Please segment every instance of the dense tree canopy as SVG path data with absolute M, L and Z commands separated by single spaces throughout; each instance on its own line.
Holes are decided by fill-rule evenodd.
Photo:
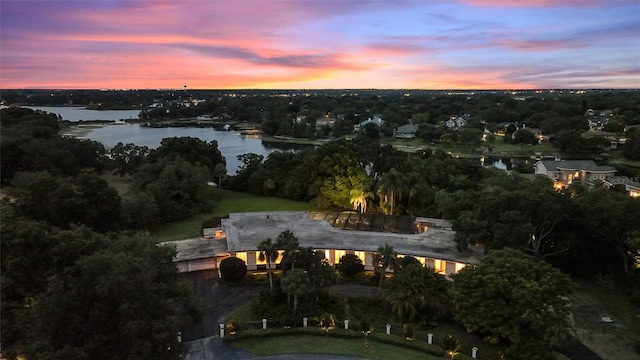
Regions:
M 47 171 L 54 175 L 75 176 L 84 170 L 101 171 L 104 166 L 104 155 L 106 151 L 103 145 L 96 142 L 68 137 L 57 136 L 59 130 L 56 116 L 23 108 L 10 107 L 0 110 L 1 128 L 0 134 L 2 159 L 0 176 L 3 185 L 8 184 L 17 172 L 28 172 Z
M 446 313 L 448 305 L 448 296 L 447 294 L 448 284 L 443 275 L 436 274 L 433 268 L 414 263 L 403 268 L 395 272 L 391 278 L 383 284 L 380 294 L 381 298 L 389 303 L 400 319 L 406 322 L 429 321 L 436 320 Z
M 492 343 L 505 345 L 509 356 L 516 359 L 551 359 L 551 348 L 569 337 L 571 333 L 569 302 L 566 296 L 570 291 L 572 282 L 568 277 L 555 268 L 518 250 L 504 249 L 491 251 L 483 257 L 479 265 L 466 267 L 454 276 L 450 294 L 453 316 L 464 325 L 468 331 L 476 333 Z
M 151 239 L 136 237 L 106 237 L 95 233 L 85 227 L 76 227 L 62 231 L 43 222 L 37 222 L 17 215 L 12 206 L 5 202 L 2 206 L 2 328 L 3 351 L 10 356 L 23 355 L 28 358 L 73 359 L 104 359 L 125 358 L 148 359 L 173 359 L 181 352 L 177 338 L 180 316 L 200 316 L 200 305 L 192 298 L 187 288 L 179 281 L 173 259 L 176 250 L 167 246 L 155 246 Z

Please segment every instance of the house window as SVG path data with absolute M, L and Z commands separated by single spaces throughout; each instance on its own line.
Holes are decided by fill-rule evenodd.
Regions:
M 256 265 L 266 265 L 266 259 L 261 261 L 260 259 L 260 255 L 261 253 L 262 252 L 258 251 L 255 253 L 255 257 Z
M 600 174 L 600 179 L 604 180 L 605 178 L 605 174 Z
M 457 273 L 465 267 L 466 265 L 462 263 L 455 263 L 455 273 Z
M 363 251 L 355 251 L 354 253 L 364 264 L 365 260 L 365 252 Z
M 261 261 L 260 258 L 260 251 L 256 251 L 255 256 L 256 265 L 266 265 L 266 259 Z M 275 261 L 272 262 L 272 265 L 280 262 L 282 258 L 283 250 L 278 250 L 278 254 L 275 260 Z
M 340 262 L 342 257 L 343 256 L 347 253 L 346 252 L 345 250 L 335 250 L 335 262 Z
M 240 259 L 244 261 L 246 265 L 247 261 L 247 253 L 245 252 L 237 252 L 235 256 Z
M 593 174 L 592 177 L 594 180 L 598 178 L 598 175 L 597 174 Z
M 445 274 L 446 272 L 446 261 L 442 260 L 436 260 L 438 259 L 434 260 L 434 269 L 436 273 L 441 274 Z

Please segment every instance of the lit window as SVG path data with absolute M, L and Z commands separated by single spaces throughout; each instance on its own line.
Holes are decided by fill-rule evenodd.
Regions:
M 266 257 L 265 259 L 261 261 L 260 259 L 260 255 L 261 253 L 262 252 L 258 251 L 255 253 L 255 257 L 256 265 L 266 265 Z
M 442 260 L 436 260 L 438 259 L 434 260 L 434 268 L 435 272 L 441 274 L 445 274 L 446 272 L 446 261 Z
M 336 262 L 340 262 L 341 258 L 347 253 L 343 250 L 335 250 L 335 260 Z
M 238 252 L 237 254 L 236 252 L 236 257 L 244 261 L 246 265 L 247 261 L 247 253 L 245 252 Z
M 425 266 L 425 258 L 423 257 L 414 257 L 422 264 L 420 265 Z
M 465 267 L 467 265 L 460 263 L 455 263 L 455 273 L 457 273 Z
M 363 251 L 356 251 L 354 252 L 357 257 L 364 263 L 365 261 L 365 252 Z

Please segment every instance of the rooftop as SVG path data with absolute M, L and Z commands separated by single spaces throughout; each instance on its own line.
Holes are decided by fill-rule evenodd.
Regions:
M 164 244 L 175 245 L 178 251 L 176 261 L 183 261 L 208 258 L 219 256 L 227 256 L 232 252 L 238 252 L 256 250 L 259 243 L 265 239 L 270 238 L 275 241 L 279 234 L 287 230 L 291 231 L 297 238 L 301 246 L 319 249 L 354 250 L 375 252 L 380 246 L 391 245 L 398 254 L 434 258 L 472 264 L 478 263 L 483 253 L 482 249 L 471 248 L 462 253 L 457 250 L 454 231 L 450 230 L 430 228 L 425 232 L 414 234 L 405 234 L 385 232 L 344 230 L 331 226 L 326 220 L 310 218 L 310 213 L 301 211 L 280 211 L 270 212 L 231 213 L 229 219 L 221 219 L 221 226 L 227 237 L 201 237 L 169 242 Z M 434 219 L 418 218 L 415 221 L 425 221 Z M 440 225 L 451 225 L 444 220 Z
M 267 238 L 276 239 L 280 233 L 289 230 L 297 237 L 301 246 L 319 249 L 332 249 L 370 251 L 374 252 L 381 246 L 387 244 L 393 247 L 395 251 L 401 254 L 436 258 L 474 264 L 479 262 L 482 251 L 474 248 L 461 253 L 456 248 L 455 231 L 429 228 L 426 232 L 415 234 L 403 234 L 383 232 L 343 230 L 332 227 L 327 221 L 323 220 L 310 219 L 308 212 L 254 212 L 229 214 L 229 219 L 222 219 L 222 228 L 226 233 L 229 252 L 255 250 L 260 242 Z

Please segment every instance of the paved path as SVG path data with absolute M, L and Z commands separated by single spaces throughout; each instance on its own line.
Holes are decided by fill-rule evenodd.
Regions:
M 344 356 L 308 354 L 294 354 L 260 357 L 243 350 L 233 347 L 219 338 L 219 324 L 223 322 L 225 317 L 228 313 L 254 299 L 258 294 L 259 290 L 254 287 L 220 287 L 217 282 L 215 273 L 206 271 L 182 274 L 191 284 L 194 291 L 202 298 L 206 305 L 206 314 L 200 324 L 184 323 L 182 332 L 183 344 L 182 359 L 187 360 L 243 360 L 247 359 L 276 360 L 367 360 L 362 358 Z M 378 288 L 358 285 L 336 285 L 331 288 L 331 293 L 347 296 L 361 295 L 366 296 L 375 296 Z

